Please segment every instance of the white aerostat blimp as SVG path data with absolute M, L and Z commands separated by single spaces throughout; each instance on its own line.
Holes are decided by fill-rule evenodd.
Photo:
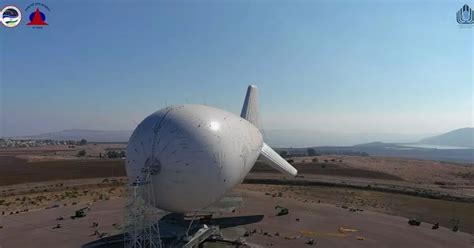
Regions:
M 162 109 L 145 118 L 135 129 L 128 143 L 126 169 L 130 182 L 144 180 L 144 171 L 148 171 L 154 194 L 154 204 L 157 208 L 176 213 L 186 213 L 200 210 L 220 200 L 235 185 L 241 183 L 259 157 L 269 165 L 282 172 L 295 177 L 298 171 L 265 143 L 258 127 L 258 90 L 256 86 L 249 85 L 240 117 L 232 113 L 219 109 L 202 105 L 178 105 Z

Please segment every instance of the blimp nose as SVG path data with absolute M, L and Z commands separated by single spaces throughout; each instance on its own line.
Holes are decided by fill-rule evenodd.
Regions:
M 159 208 L 175 212 L 180 211 L 189 211 L 207 206 L 215 202 L 234 186 L 242 181 L 257 159 L 263 146 L 262 136 L 259 130 L 247 121 L 231 113 L 218 109 L 201 105 L 181 105 L 171 107 L 154 113 L 139 124 L 132 135 L 127 150 L 127 173 L 130 178 L 145 178 L 143 171 L 154 170 L 153 183 Z
M 217 201 L 234 186 L 242 181 L 249 172 L 259 157 L 277 170 L 295 176 L 297 171 L 264 142 L 258 127 L 258 95 L 256 86 L 249 86 L 242 111 L 240 116 L 219 109 L 201 105 L 181 105 L 169 107 L 156 112 L 146 118 L 137 126 L 129 140 L 127 150 L 127 175 L 131 181 L 143 181 L 150 180 L 156 200 L 155 205 L 160 209 L 181 213 L 195 211 L 210 205 Z

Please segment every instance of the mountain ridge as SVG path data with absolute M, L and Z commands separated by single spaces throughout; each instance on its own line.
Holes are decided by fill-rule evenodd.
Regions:
M 422 144 L 435 145 L 446 146 L 463 147 L 467 147 L 474 148 L 474 127 L 464 127 L 466 128 L 461 128 L 450 131 L 445 133 L 430 137 L 422 139 L 418 143 Z
M 304 130 L 280 130 L 276 129 L 272 130 L 263 130 L 264 136 L 268 136 L 268 143 L 273 146 L 280 147 L 302 147 L 325 146 L 357 146 L 370 144 L 375 145 L 379 143 L 397 143 L 401 144 L 405 143 L 464 147 L 474 147 L 474 128 L 468 127 L 453 130 L 445 133 L 424 138 L 419 135 L 410 135 L 381 133 L 377 134 L 359 133 L 332 133 Z M 127 142 L 132 133 L 132 130 L 104 130 L 82 129 L 66 129 L 56 132 L 52 132 L 35 135 L 12 137 L 18 139 L 38 139 L 61 140 L 78 140 L 85 139 L 91 142 Z
M 21 139 L 33 139 L 56 140 L 78 140 L 85 139 L 91 142 L 127 142 L 132 133 L 132 130 L 103 130 L 81 129 L 66 129 L 56 132 L 52 132 L 35 135 L 15 137 Z

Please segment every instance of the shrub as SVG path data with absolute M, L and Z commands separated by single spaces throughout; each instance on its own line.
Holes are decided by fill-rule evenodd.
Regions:
M 86 151 L 84 150 L 80 150 L 77 155 L 79 157 L 85 156 L 86 155 Z

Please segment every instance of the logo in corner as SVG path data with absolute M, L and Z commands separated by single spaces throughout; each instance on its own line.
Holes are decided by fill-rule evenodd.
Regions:
M 29 11 L 30 11 L 34 9 L 35 10 L 31 12 L 29 16 L 29 20 L 31 20 L 26 24 L 29 26 L 33 26 L 33 28 L 41 28 L 45 26 L 49 25 L 46 20 L 46 16 L 45 11 L 46 9 L 49 13 L 50 9 L 47 6 L 41 3 L 34 3 L 30 5 L 24 10 Z
M 2 24 L 7 27 L 11 28 L 15 27 L 20 23 L 22 15 L 21 16 L 21 12 L 17 7 L 13 6 L 5 6 L 1 11 L 1 16 L 0 16 Z
M 456 19 L 459 24 L 473 24 L 474 22 L 474 12 L 466 3 L 456 14 Z

